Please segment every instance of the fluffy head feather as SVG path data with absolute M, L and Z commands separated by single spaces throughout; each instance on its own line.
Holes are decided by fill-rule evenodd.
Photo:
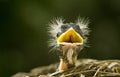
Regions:
M 84 44 L 85 46 L 89 46 L 87 45 L 86 44 L 88 40 L 88 39 L 87 35 L 88 36 L 90 32 L 89 26 L 88 28 L 89 24 L 88 26 L 89 22 L 89 19 L 88 18 L 84 19 L 86 18 L 80 18 L 80 16 L 76 22 L 77 26 L 78 24 L 83 34 Z
M 50 38 L 48 42 L 49 43 L 49 47 L 53 47 L 52 48 L 51 50 L 55 49 L 58 45 L 57 44 L 57 33 L 60 32 L 61 32 L 61 25 L 65 24 L 64 23 L 64 20 L 62 18 L 58 18 L 53 20 L 52 20 L 50 24 L 49 23 L 48 31 Z M 88 36 L 90 31 L 88 27 L 89 21 L 88 19 L 81 18 L 77 18 L 79 19 L 74 23 L 77 25 L 79 25 L 79 27 L 81 30 L 83 34 L 84 44 L 86 47 L 87 39 L 87 34 Z

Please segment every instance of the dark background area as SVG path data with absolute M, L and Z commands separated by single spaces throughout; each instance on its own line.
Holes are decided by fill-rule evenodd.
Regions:
M 90 58 L 103 60 L 104 59 L 120 59 L 120 7 L 120 0 L 0 0 L 0 76 L 3 77 L 9 77 L 14 74 L 18 72 L 27 72 L 31 69 L 40 66 L 48 65 L 49 64 L 59 61 L 58 57 L 55 53 L 53 54 L 48 53 L 49 50 L 47 46 L 47 41 L 49 38 L 47 32 L 48 23 L 52 18 L 57 17 L 61 17 L 65 18 L 66 22 L 72 22 L 76 20 L 78 16 L 85 17 L 89 17 L 91 23 L 89 24 L 92 31 L 89 38 L 90 46 L 92 47 L 84 49 L 84 52 L 81 52 L 79 55 L 80 58 Z

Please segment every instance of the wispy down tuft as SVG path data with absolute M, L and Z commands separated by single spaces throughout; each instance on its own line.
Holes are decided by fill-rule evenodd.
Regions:
M 50 48 L 51 46 L 51 51 L 57 47 L 58 46 L 57 43 L 57 35 L 60 31 L 61 33 L 61 25 L 65 24 L 64 23 L 64 20 L 61 18 L 57 18 L 53 19 L 49 24 L 48 31 L 49 34 L 47 34 L 51 37 L 50 38 L 48 42 Z M 79 25 L 79 27 L 81 30 L 83 34 L 84 46 L 88 46 L 87 43 L 87 41 L 88 37 L 86 36 L 88 36 L 90 31 L 88 27 L 89 22 L 88 18 L 83 18 L 79 17 L 75 23 L 77 25 Z
M 84 37 L 83 36 L 84 41 L 84 45 L 87 46 L 89 45 L 86 45 L 86 44 L 88 40 L 88 36 L 90 32 L 89 25 L 88 26 L 89 22 L 89 19 L 87 18 L 81 18 L 80 16 L 76 22 L 77 26 L 78 24 L 82 32 Z
M 56 18 L 52 20 L 49 24 L 48 31 L 50 38 L 49 42 L 48 40 L 49 46 L 50 47 L 54 47 L 51 49 L 54 49 L 57 45 L 57 37 L 56 37 L 58 32 L 61 32 L 61 28 L 60 30 L 61 25 L 65 24 L 63 22 L 65 21 L 61 18 Z

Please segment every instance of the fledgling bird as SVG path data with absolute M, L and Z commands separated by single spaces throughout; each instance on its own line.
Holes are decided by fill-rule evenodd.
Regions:
M 49 46 L 53 48 L 52 49 L 51 51 L 55 49 L 56 50 L 58 54 L 60 59 L 60 63 L 58 69 L 58 71 L 64 71 L 72 67 L 75 67 L 77 59 L 78 54 L 84 47 L 85 45 L 86 47 L 87 39 L 87 35 L 89 35 L 89 29 L 88 27 L 89 21 L 88 19 L 84 19 L 78 18 L 78 20 L 76 22 L 72 23 L 64 23 L 64 20 L 62 18 L 58 18 L 58 19 L 53 20 L 49 25 L 48 31 L 51 38 L 50 38 L 49 42 Z

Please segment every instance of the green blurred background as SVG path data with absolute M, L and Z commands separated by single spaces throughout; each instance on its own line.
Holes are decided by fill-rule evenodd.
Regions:
M 90 46 L 92 47 L 84 49 L 84 52 L 81 52 L 79 56 L 80 58 L 84 58 L 105 59 L 120 59 L 120 7 L 120 0 L 0 0 L 0 77 L 9 77 L 14 74 L 18 72 L 27 72 L 31 69 L 36 67 L 50 64 L 59 61 L 58 57 L 55 53 L 53 54 L 48 53 L 49 49 L 47 46 L 47 41 L 49 38 L 47 32 L 48 23 L 52 18 L 57 17 L 61 17 L 61 16 L 66 19 L 66 22 L 71 22 L 76 20 L 78 16 L 85 17 L 89 17 L 91 23 L 89 24 L 92 31 L 90 36 L 89 38 Z

